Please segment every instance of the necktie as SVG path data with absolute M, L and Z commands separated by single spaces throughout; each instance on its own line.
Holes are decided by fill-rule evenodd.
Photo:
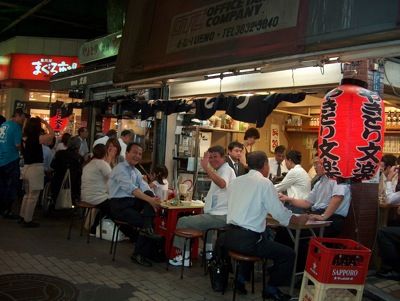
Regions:
M 277 172 L 277 176 L 280 177 L 281 175 L 281 166 L 279 162 L 278 163 Z
M 238 167 L 239 167 L 238 163 L 234 163 L 235 174 L 238 175 Z

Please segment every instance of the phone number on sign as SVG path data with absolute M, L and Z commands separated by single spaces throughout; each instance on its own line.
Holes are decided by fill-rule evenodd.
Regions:
M 222 38 L 228 37 L 255 32 L 257 32 L 263 30 L 267 28 L 273 28 L 279 25 L 279 16 L 274 16 L 276 17 L 262 19 L 262 20 L 250 22 L 246 24 L 244 24 L 228 27 L 224 29 L 222 36 Z

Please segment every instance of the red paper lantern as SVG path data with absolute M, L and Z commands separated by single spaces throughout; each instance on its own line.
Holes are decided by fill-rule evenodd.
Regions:
M 318 154 L 322 162 L 327 175 L 332 178 L 339 179 L 349 179 L 358 181 L 372 178 L 378 170 L 382 154 L 384 139 L 384 104 L 378 94 L 366 89 L 366 83 L 362 81 L 354 79 L 343 79 L 341 85 L 327 93 L 323 101 L 321 108 L 320 127 L 318 141 Z

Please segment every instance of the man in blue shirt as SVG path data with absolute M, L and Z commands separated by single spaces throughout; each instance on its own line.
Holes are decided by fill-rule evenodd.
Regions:
M 25 114 L 22 109 L 16 109 L 16 110 L 11 120 L 4 122 L 0 127 L 0 213 L 5 218 L 15 219 L 19 216 L 12 214 L 11 209 L 13 203 L 17 197 L 19 178 L 20 174 L 19 159 L 19 151 L 22 139 L 22 126 L 25 121 Z
M 143 176 L 135 166 L 141 161 L 143 149 L 141 145 L 136 143 L 130 143 L 127 147 L 125 161 L 118 164 L 112 171 L 109 181 L 109 190 L 111 213 L 112 217 L 118 220 L 124 221 L 135 227 L 141 228 L 144 230 L 152 229 L 152 224 L 155 213 L 160 204 L 159 198 L 155 197 L 148 184 L 144 181 Z M 145 243 L 145 239 L 143 235 L 139 235 L 135 245 L 135 250 L 131 258 L 135 262 L 144 266 L 152 266 L 151 262 L 147 260 L 142 252 Z

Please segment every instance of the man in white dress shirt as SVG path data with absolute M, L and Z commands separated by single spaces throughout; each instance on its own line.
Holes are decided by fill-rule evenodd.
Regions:
M 228 154 L 226 158 L 226 160 L 230 167 L 235 170 L 234 171 L 236 176 L 237 177 L 246 173 L 246 169 L 244 165 L 240 162 L 241 157 L 244 147 L 241 143 L 237 141 L 232 141 L 228 146 Z
M 82 127 L 78 129 L 78 136 L 81 142 L 81 145 L 79 150 L 79 154 L 83 157 L 85 161 L 88 159 L 89 151 L 88 145 L 87 143 L 88 131 L 86 127 Z
M 285 153 L 286 149 L 284 145 L 280 145 L 275 148 L 274 153 L 274 157 L 272 157 L 268 158 L 269 162 L 270 172 L 269 177 L 274 183 L 274 179 L 284 176 L 281 174 L 289 172 L 288 171 L 285 161 Z
M 335 237 L 339 235 L 341 231 L 349 209 L 351 197 L 350 189 L 348 184 L 338 184 L 336 180 L 327 178 L 321 161 L 315 161 L 314 166 L 318 176 L 320 176 L 320 180 L 316 183 L 313 189 L 307 197 L 303 199 L 294 197 L 290 197 L 282 194 L 279 195 L 281 201 L 286 202 L 295 207 L 312 210 L 311 211 L 310 219 L 315 220 L 326 221 L 324 220 L 332 221 L 331 225 L 325 229 L 324 236 L 331 237 Z
M 249 154 L 247 162 L 250 170 L 248 174 L 239 177 L 232 181 L 228 189 L 228 206 L 227 223 L 231 226 L 222 239 L 222 244 L 224 248 L 244 254 L 273 260 L 274 264 L 269 270 L 270 278 L 266 286 L 263 291 L 263 296 L 272 300 L 289 300 L 290 296 L 283 294 L 278 288 L 289 281 L 294 262 L 295 253 L 292 249 L 288 247 L 268 239 L 266 232 L 266 218 L 268 213 L 282 225 L 288 225 L 289 223 L 300 224 L 305 224 L 309 218 L 305 215 L 294 216 L 279 200 L 278 195 L 271 181 L 267 178 L 269 174 L 269 170 L 268 159 L 265 153 L 261 151 L 256 151 Z M 249 271 L 248 266 L 241 264 L 242 269 L 238 280 L 237 287 L 241 286 L 242 293 L 246 293 L 244 286 L 244 281 Z
M 294 150 L 292 150 L 286 153 L 286 166 L 289 170 L 287 174 L 283 180 L 279 183 L 274 186 L 278 192 L 282 192 L 286 191 L 288 196 L 301 199 L 306 199 L 311 189 L 311 181 L 306 171 L 302 168 L 301 163 L 301 152 Z
M 205 199 L 204 214 L 180 217 L 175 228 L 190 228 L 205 231 L 211 228 L 218 228 L 226 226 L 226 216 L 228 208 L 227 197 L 227 189 L 229 186 L 231 181 L 236 178 L 234 171 L 225 160 L 225 153 L 223 147 L 219 146 L 213 146 L 208 149 L 201 162 L 201 166 L 211 180 L 211 185 L 209 190 Z M 173 259 L 169 260 L 169 263 L 176 266 L 180 266 L 182 264 L 183 256 L 187 258 L 190 251 L 187 246 L 186 250 L 187 254 L 178 255 Z M 183 250 L 184 244 L 184 239 L 175 236 L 174 245 L 178 249 Z M 189 259 L 185 260 L 184 265 L 189 266 L 190 264 Z M 211 249 L 209 245 L 207 249 Z
M 132 142 L 133 138 L 133 132 L 130 130 L 123 130 L 121 133 L 121 134 L 120 138 L 118 138 L 121 148 L 120 157 L 121 155 L 124 159 L 125 158 L 126 148 L 129 143 Z
M 113 129 L 110 129 L 106 134 L 106 135 L 94 141 L 93 146 L 93 147 L 97 145 L 98 144 L 102 144 L 106 145 L 107 141 L 111 138 L 116 138 L 117 136 L 117 131 Z

